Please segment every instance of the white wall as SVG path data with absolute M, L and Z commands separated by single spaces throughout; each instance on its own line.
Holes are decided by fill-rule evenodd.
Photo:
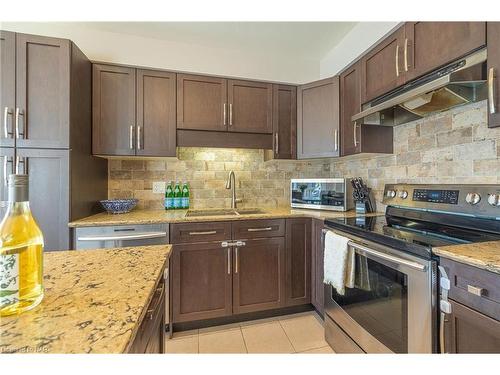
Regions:
M 380 39 L 386 35 L 398 25 L 398 22 L 360 22 L 338 43 L 336 47 L 331 50 L 320 62 L 320 78 L 326 78 L 335 75 Z
M 33 34 L 58 37 L 71 39 L 91 60 L 111 62 L 151 67 L 201 73 L 294 83 L 303 83 L 318 79 L 319 73 L 319 61 L 293 58 L 289 56 L 271 57 L 267 55 L 248 54 L 243 51 L 213 48 L 190 44 L 179 43 L 163 40 L 102 31 L 79 25 L 75 23 L 29 23 L 1 22 L 0 29 Z

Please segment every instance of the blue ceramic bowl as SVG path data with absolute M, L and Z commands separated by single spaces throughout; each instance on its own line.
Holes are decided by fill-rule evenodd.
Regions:
M 104 209 L 109 213 L 113 214 L 117 214 L 126 213 L 132 210 L 138 203 L 138 199 L 115 199 L 113 200 L 101 200 L 100 202 Z

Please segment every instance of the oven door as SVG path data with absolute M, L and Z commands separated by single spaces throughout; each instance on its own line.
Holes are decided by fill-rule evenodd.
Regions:
M 435 262 L 422 259 L 387 247 L 353 238 L 349 235 L 351 239 L 350 246 L 355 250 L 356 274 L 354 288 L 345 288 L 345 295 L 339 295 L 333 287 L 325 284 L 325 312 L 363 351 L 370 353 L 431 353 L 436 351 L 436 322 L 437 318 L 436 305 L 436 266 Z

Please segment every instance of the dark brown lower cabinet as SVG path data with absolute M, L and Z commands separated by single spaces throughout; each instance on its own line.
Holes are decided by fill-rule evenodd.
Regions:
M 286 219 L 286 306 L 307 304 L 311 302 L 311 219 L 307 218 L 299 218 L 295 219 Z
M 173 318 L 175 322 L 182 322 L 222 317 L 232 315 L 232 284 L 231 261 L 231 247 L 223 248 L 220 241 L 209 243 L 197 243 L 175 244 L 173 249 L 172 268 Z
M 157 354 L 164 353 L 165 331 L 165 284 L 162 278 L 156 287 L 155 293 L 152 300 L 148 306 L 145 315 L 134 340 L 129 350 L 129 353 L 140 354 Z
M 445 321 L 445 351 L 448 353 L 500 353 L 500 322 L 476 311 L 460 303 L 450 300 L 452 307 L 452 313 L 448 315 Z
M 323 236 L 322 231 L 324 227 L 324 223 L 323 220 L 317 219 L 312 219 L 312 241 L 311 264 L 311 302 L 318 312 L 322 314 L 324 313 L 324 286 L 323 281 L 324 269 L 323 271 L 324 257 L 323 242 L 322 240 Z
M 283 307 L 285 302 L 285 241 L 283 237 L 255 239 L 245 241 L 245 246 L 233 248 L 233 314 L 245 313 Z

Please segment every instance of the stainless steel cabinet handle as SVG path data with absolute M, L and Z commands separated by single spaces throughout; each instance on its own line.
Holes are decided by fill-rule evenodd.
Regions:
M 247 231 L 250 232 L 256 232 L 267 231 L 271 231 L 272 229 L 272 227 L 264 227 L 262 228 L 248 228 Z
M 237 246 L 235 249 L 235 274 L 239 273 L 238 272 L 239 253 L 239 249 Z
M 111 235 L 102 235 L 86 236 L 78 237 L 77 241 L 122 241 L 142 239 L 148 239 L 166 237 L 168 233 L 164 232 L 144 232 L 140 233 L 135 233 L 128 235 L 119 235 L 115 236 Z
M 156 301 L 155 306 L 150 309 L 147 310 L 147 315 L 148 315 L 150 320 L 152 320 L 154 318 L 154 314 L 157 310 L 162 299 L 161 296 L 163 294 L 165 283 L 160 283 L 161 285 L 156 291 L 157 294 L 159 294 L 159 296 Z
M 27 162 L 28 158 L 23 157 L 19 156 L 16 156 L 15 167 L 15 174 L 23 174 L 27 174 Z M 24 172 L 20 173 L 19 169 L 19 165 L 22 164 L 23 166 L 23 171 Z
M 3 124 L 4 128 L 4 138 L 12 138 L 10 137 L 14 134 L 11 132 L 9 132 L 8 125 L 8 119 L 9 115 L 12 116 L 13 114 L 12 110 L 9 109 L 9 107 L 5 107 L 4 110 L 4 120 Z
M 408 40 L 409 39 L 405 38 L 404 47 L 404 66 L 405 72 L 408 72 Z
M 212 235 L 217 233 L 217 231 L 202 231 L 198 232 L 189 232 L 189 235 Z
M 398 46 L 397 44 L 396 49 L 395 63 L 396 69 L 396 77 L 399 77 L 399 44 Z
M 133 140 L 134 134 L 133 136 L 134 131 L 134 127 L 132 124 L 129 129 L 129 147 L 130 149 L 134 149 L 134 144 Z
M 467 291 L 470 293 L 480 297 L 484 295 L 486 290 L 483 288 L 478 287 L 470 285 L 467 285 Z
M 354 147 L 357 147 L 358 146 L 357 133 L 357 121 L 355 121 L 353 125 L 353 135 Z
M 24 121 L 23 124 L 23 132 L 20 131 L 19 124 L 19 118 L 22 116 L 24 119 L 24 113 L 20 108 L 16 108 L 15 121 L 15 130 L 16 138 L 19 139 L 22 135 L 23 139 L 25 134 L 24 127 Z
M 231 274 L 231 257 L 230 252 L 231 254 L 231 248 L 228 247 L 227 250 L 227 273 L 230 274 Z
M 233 106 L 231 102 L 229 105 L 229 125 L 232 126 L 233 124 L 233 113 L 232 108 Z
M 7 166 L 10 162 L 12 164 L 11 171 L 12 174 L 14 171 L 14 162 L 13 157 L 3 156 L 4 160 L 3 161 L 3 178 L 4 186 L 7 186 L 8 180 L 8 176 L 9 174 L 7 170 Z
M 334 147 L 335 151 L 338 151 L 338 130 L 335 130 L 334 133 Z
M 495 68 L 491 67 L 488 72 L 488 94 L 489 110 L 490 114 L 495 114 L 496 112 L 496 101 L 494 89 L 495 73 Z
M 225 102 L 223 105 L 223 125 L 226 125 L 227 121 L 226 119 L 227 117 L 227 105 Z
M 140 150 L 141 148 L 141 126 L 137 126 L 137 149 Z
M 279 136 L 277 132 L 275 134 L 275 154 L 279 154 Z

